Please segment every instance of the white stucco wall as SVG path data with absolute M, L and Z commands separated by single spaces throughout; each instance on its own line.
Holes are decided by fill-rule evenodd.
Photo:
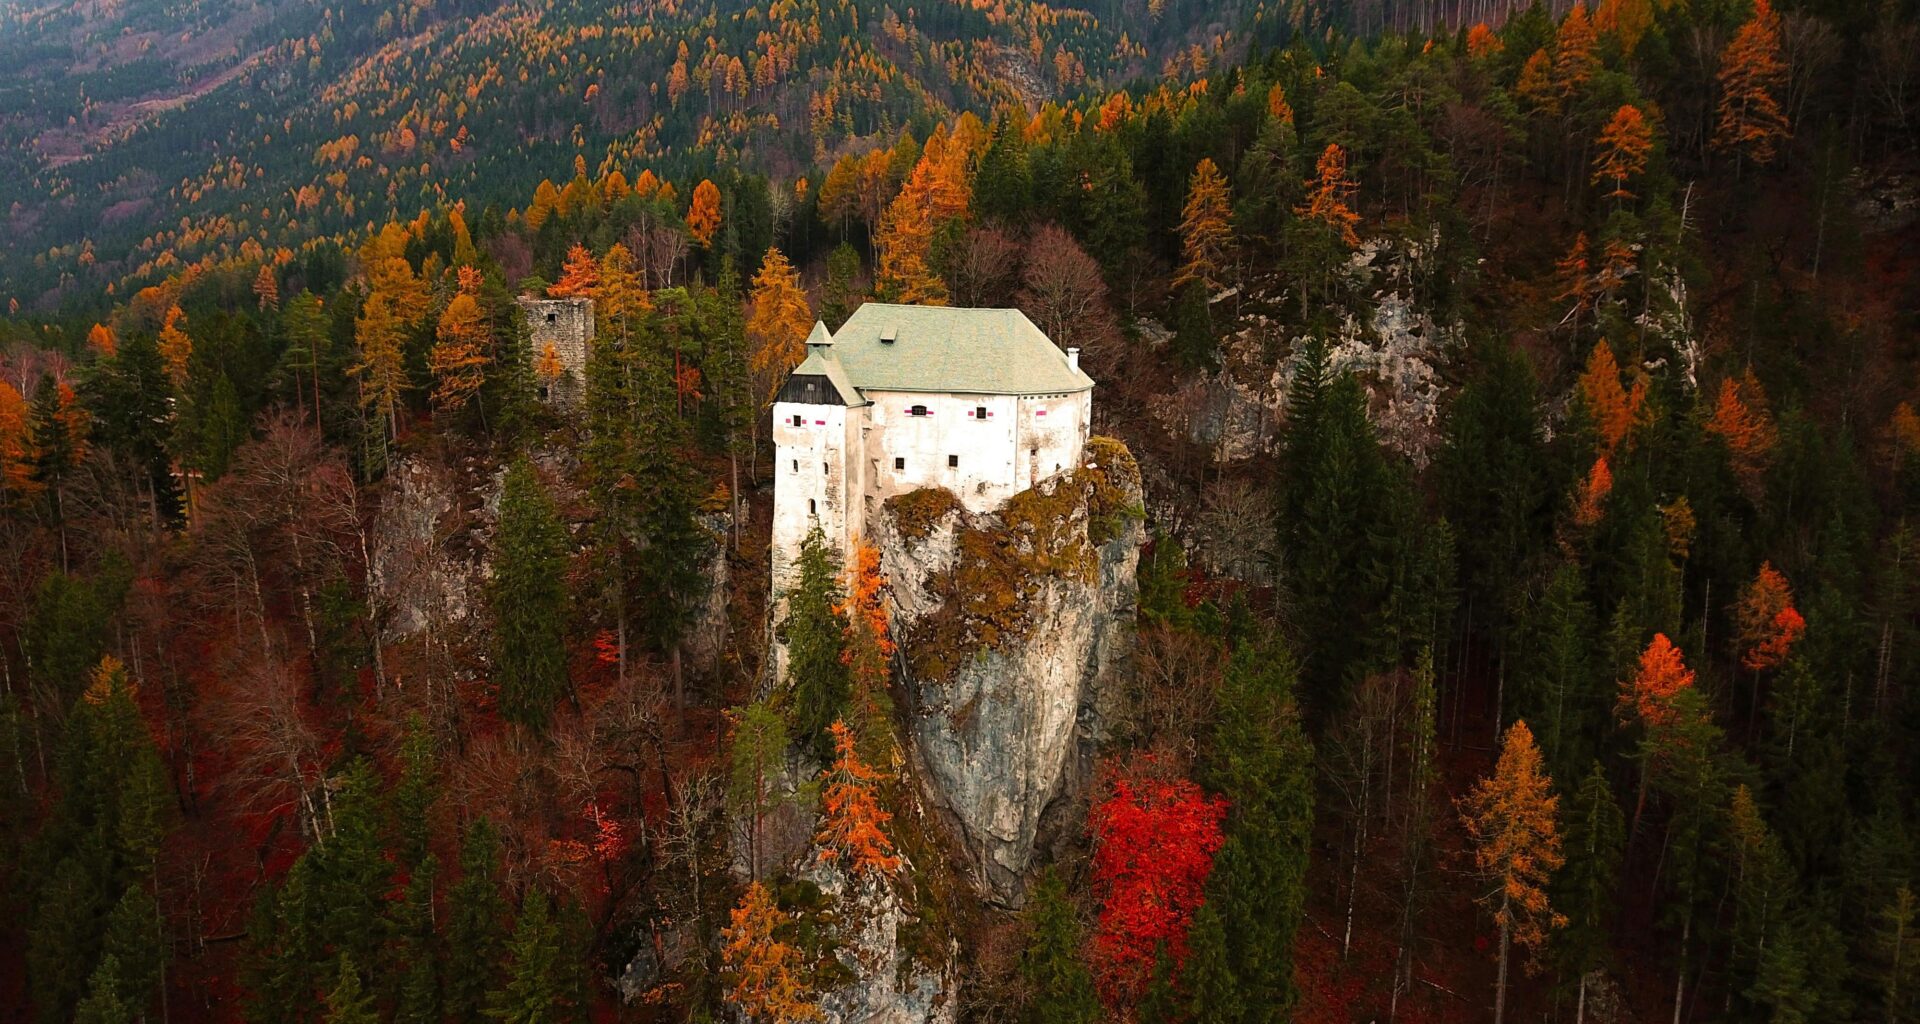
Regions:
M 1020 489 L 1014 456 L 1017 425 L 1017 399 L 1011 396 L 869 391 L 869 427 L 865 441 L 868 492 L 877 502 L 924 487 L 941 487 L 951 491 L 972 511 L 989 511 Z M 917 405 L 926 407 L 926 415 L 916 416 L 910 411 Z
M 861 521 L 857 482 L 849 478 L 845 456 L 850 444 L 857 445 L 862 409 L 838 406 L 779 402 L 773 406 L 772 430 L 776 453 L 774 480 L 775 490 L 772 530 L 772 570 L 775 590 L 777 594 L 791 586 L 800 545 L 816 521 L 831 545 L 844 554 L 850 547 Z
M 1018 399 L 1017 412 L 1016 458 L 1018 477 L 1016 491 L 1078 466 L 1085 446 L 1090 425 L 1091 391 L 1058 395 L 1022 396 Z

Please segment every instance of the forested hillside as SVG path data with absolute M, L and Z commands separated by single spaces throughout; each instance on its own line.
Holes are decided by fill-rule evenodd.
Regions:
M 1389 5 L 1227 16 L 1202 5 L 679 8 L 109 4 L 12 10 L 0 47 L 9 190 L 3 273 L 18 299 L 0 329 L 0 1012 L 37 1021 L 1024 1021 L 1910 1021 L 1920 1018 L 1920 539 L 1920 152 L 1920 11 L 1906 5 L 1608 2 L 1497 14 Z M 806 546 L 792 590 L 769 594 L 770 403 L 818 318 L 836 328 L 865 300 L 1019 307 L 1097 380 L 1088 462 L 976 519 L 931 489 L 888 502 L 878 547 Z M 977 705 L 929 701 L 973 670 L 1044 659 L 1076 602 L 1115 643 L 1063 709 L 1073 735 L 1059 782 L 1022 811 L 1029 870 L 991 883 L 934 779 L 924 716 L 978 728 Z M 560 356 L 531 343 L 516 296 L 591 297 L 596 329 L 577 403 L 548 401 Z M 972 753 L 1022 757 L 1024 731 Z

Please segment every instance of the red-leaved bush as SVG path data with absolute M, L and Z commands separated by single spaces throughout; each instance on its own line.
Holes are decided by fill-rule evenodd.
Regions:
M 1170 776 L 1149 756 L 1125 766 L 1109 766 L 1105 773 L 1104 797 L 1091 811 L 1090 826 L 1095 838 L 1094 885 L 1101 907 L 1092 944 L 1092 960 L 1102 998 L 1112 1007 L 1135 1005 L 1144 993 L 1151 978 L 1157 948 L 1163 943 L 1176 966 L 1185 962 L 1187 931 L 1193 915 L 1204 901 L 1204 886 L 1223 838 L 1222 825 L 1228 806 L 1225 798 L 1208 795 L 1190 780 Z

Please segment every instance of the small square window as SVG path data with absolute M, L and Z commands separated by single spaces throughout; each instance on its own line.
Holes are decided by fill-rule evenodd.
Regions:
M 802 415 L 797 414 L 792 416 L 791 421 L 792 425 L 798 427 L 803 425 L 804 419 Z
M 948 457 L 947 463 L 949 468 L 957 468 L 959 463 L 958 456 L 951 453 Z
M 988 418 L 987 406 L 980 406 L 976 408 L 975 415 L 976 419 L 983 420 Z
M 923 417 L 929 414 L 926 406 L 922 404 L 915 404 L 909 409 L 909 414 L 914 417 Z
M 894 469 L 897 471 L 904 470 L 905 466 L 905 461 L 903 457 L 898 457 L 894 459 Z

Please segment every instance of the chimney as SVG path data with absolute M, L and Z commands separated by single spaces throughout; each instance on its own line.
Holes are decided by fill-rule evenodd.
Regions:
M 1080 349 L 1076 347 L 1068 347 L 1066 350 L 1067 361 L 1070 368 L 1074 370 L 1079 370 L 1079 357 Z

